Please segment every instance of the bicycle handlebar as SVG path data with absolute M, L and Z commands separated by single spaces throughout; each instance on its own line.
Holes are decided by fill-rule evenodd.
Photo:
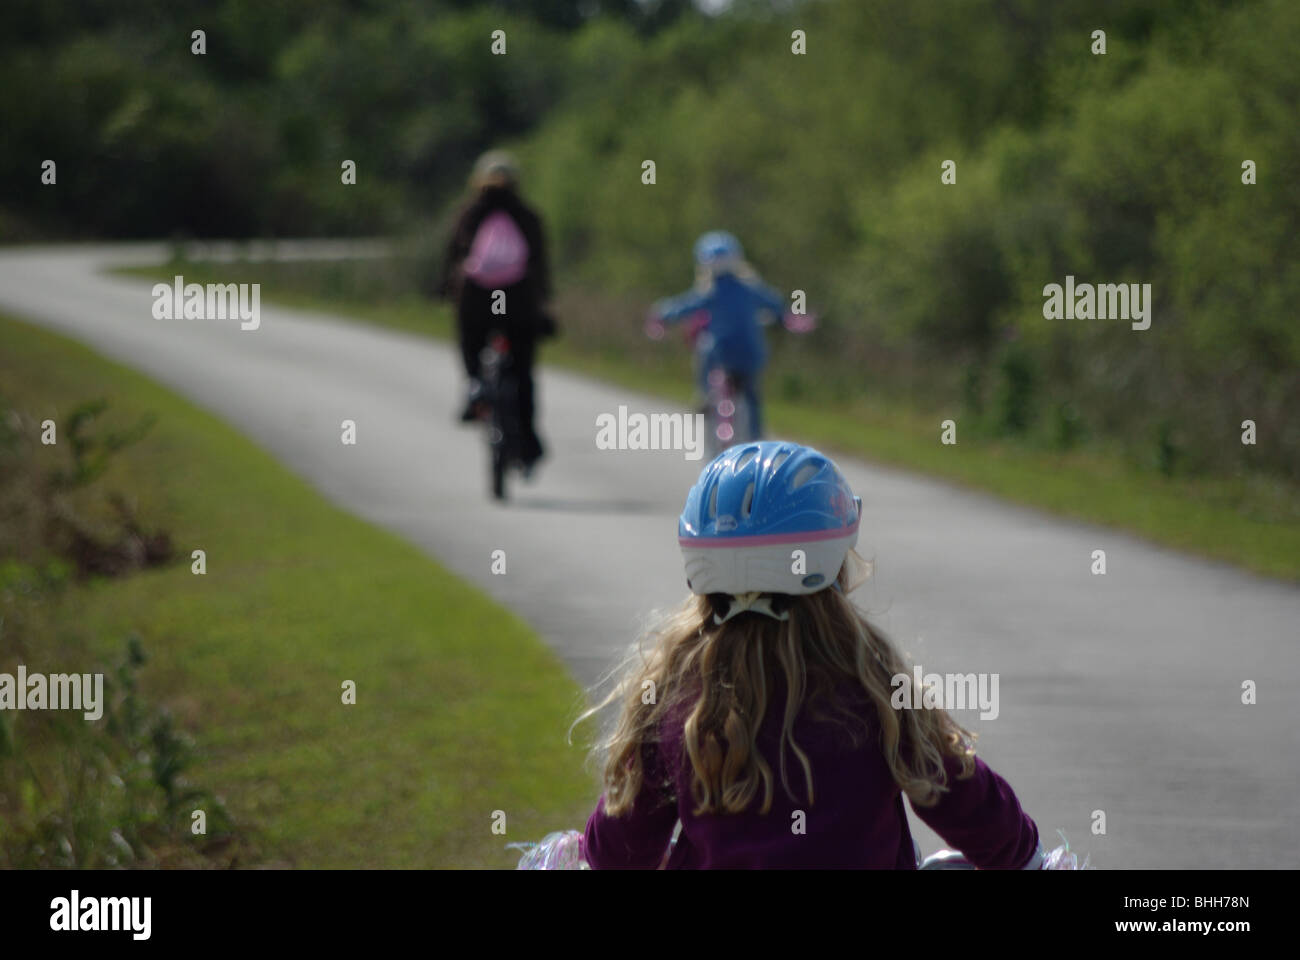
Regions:
M 817 329 L 818 319 L 816 314 L 795 314 L 788 311 L 780 318 L 781 326 L 790 333 L 801 335 Z M 709 325 L 708 311 L 700 310 L 687 319 L 683 325 L 684 336 L 688 342 L 693 343 L 701 332 Z M 645 314 L 644 331 L 648 338 L 657 341 L 664 339 L 666 335 L 666 326 L 657 311 L 652 308 Z M 762 326 L 772 326 L 773 322 L 764 320 Z

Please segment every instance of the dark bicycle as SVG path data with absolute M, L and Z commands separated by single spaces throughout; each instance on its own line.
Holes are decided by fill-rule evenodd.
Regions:
M 482 378 L 475 386 L 471 400 L 480 419 L 485 423 L 490 455 L 491 493 L 496 500 L 506 500 L 506 475 L 512 469 L 526 469 L 524 457 L 524 427 L 520 413 L 520 385 L 508 339 L 503 335 L 494 333 L 482 354 Z

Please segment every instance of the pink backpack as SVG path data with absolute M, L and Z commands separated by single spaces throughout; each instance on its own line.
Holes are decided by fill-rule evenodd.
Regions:
M 497 210 L 485 218 L 478 228 L 463 266 L 464 275 L 483 288 L 493 289 L 512 285 L 522 280 L 526 274 L 529 252 L 527 241 L 513 219 L 504 210 Z

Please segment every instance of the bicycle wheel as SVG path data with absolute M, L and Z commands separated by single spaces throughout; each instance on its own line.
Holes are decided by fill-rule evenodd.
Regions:
M 761 439 L 753 433 L 753 421 L 752 412 L 747 395 L 744 388 L 744 382 L 739 379 L 733 379 L 730 384 L 730 399 L 732 403 L 732 410 L 731 421 L 733 438 L 731 444 L 746 442 Z
M 484 377 L 484 399 L 488 409 L 485 424 L 485 434 L 488 445 L 490 476 L 490 491 L 493 498 L 499 501 L 506 499 L 506 474 L 509 463 L 508 449 L 505 427 L 502 421 L 503 402 L 504 373 L 502 366 L 502 357 L 497 351 L 485 352 Z
M 498 415 L 497 424 L 501 434 L 501 445 L 504 450 L 507 466 L 521 463 L 523 446 L 523 424 L 519 409 L 519 386 L 518 379 L 513 369 L 507 367 L 501 374 L 498 391 Z
M 500 501 L 506 500 L 506 476 L 507 460 L 503 448 L 499 445 L 494 445 L 491 450 L 491 486 L 493 498 Z
M 506 499 L 506 475 L 510 469 L 521 464 L 522 438 L 522 419 L 519 412 L 519 383 L 516 375 L 508 359 L 497 369 L 493 394 L 493 409 L 489 437 L 492 450 L 492 482 L 493 496 L 500 501 Z
M 707 373 L 707 392 L 704 409 L 706 446 L 711 459 L 733 444 L 734 430 L 731 417 L 733 410 L 730 394 L 729 379 L 721 368 L 716 368 Z

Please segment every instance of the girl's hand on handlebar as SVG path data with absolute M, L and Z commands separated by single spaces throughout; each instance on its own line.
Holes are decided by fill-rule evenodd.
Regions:
M 644 329 L 646 336 L 653 340 L 662 340 L 665 335 L 665 327 L 657 310 L 652 309 L 645 318 Z
M 817 320 L 814 314 L 795 314 L 787 311 L 782 318 L 782 324 L 787 331 L 798 334 L 807 333 L 817 328 Z

